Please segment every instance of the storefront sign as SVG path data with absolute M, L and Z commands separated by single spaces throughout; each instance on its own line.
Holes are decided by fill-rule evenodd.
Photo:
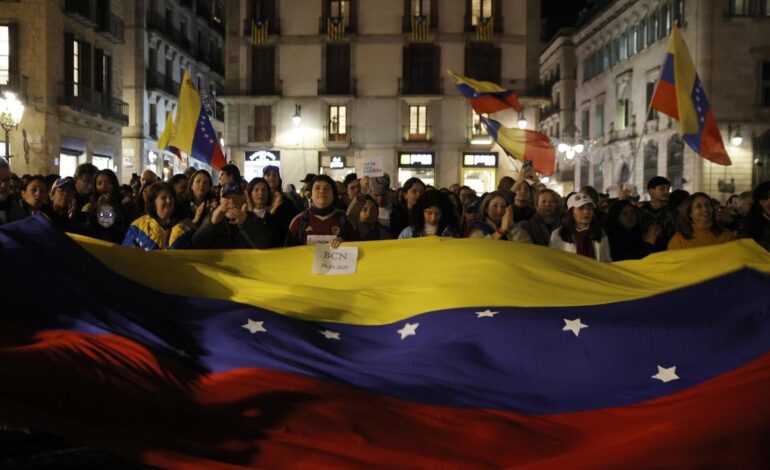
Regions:
M 280 151 L 266 150 L 260 150 L 256 151 L 245 151 L 244 168 L 244 178 L 248 181 L 256 177 L 263 177 L 263 170 L 265 166 L 271 165 L 280 167 Z
M 329 168 L 335 169 L 339 169 L 344 168 L 348 165 L 346 165 L 345 157 L 343 156 L 332 156 L 329 164 Z
M 497 168 L 498 162 L 498 153 L 463 153 L 463 167 Z
M 434 153 L 430 152 L 431 153 L 399 153 L 399 167 L 426 168 L 430 168 L 434 167 Z

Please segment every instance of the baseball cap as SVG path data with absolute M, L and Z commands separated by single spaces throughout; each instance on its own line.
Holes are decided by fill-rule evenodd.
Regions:
M 593 207 L 597 207 L 596 206 L 592 199 L 586 194 L 581 192 L 579 192 L 570 196 L 567 202 L 567 209 L 578 208 L 588 204 L 592 205 Z
M 69 186 L 71 190 L 75 187 L 75 183 L 73 178 L 71 177 L 65 177 L 63 178 L 59 178 L 55 181 L 54 186 L 56 188 L 61 188 L 67 186 Z
M 228 182 L 221 187 L 220 197 L 225 197 L 232 194 L 243 194 L 242 188 L 241 188 L 240 184 L 233 182 Z
M 666 178 L 662 176 L 655 176 L 649 180 L 647 185 L 647 189 L 650 189 L 655 188 L 662 185 L 666 185 L 671 186 L 671 185 L 670 181 Z
M 274 165 L 268 165 L 263 168 L 263 175 L 265 175 L 271 172 L 277 174 L 280 178 L 280 170 L 278 166 Z

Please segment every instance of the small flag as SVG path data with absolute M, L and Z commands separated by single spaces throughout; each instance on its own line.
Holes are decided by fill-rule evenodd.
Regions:
M 491 82 L 480 81 L 454 74 L 451 70 L 447 70 L 448 75 L 452 78 L 459 91 L 465 96 L 468 102 L 477 114 L 491 114 L 505 109 L 512 108 L 521 113 L 522 107 L 518 100 L 516 93 L 511 90 L 505 89 Z
M 224 154 L 219 144 L 217 135 L 205 111 L 198 93 L 193 84 L 191 77 L 185 72 L 180 88 L 178 105 L 174 130 L 169 140 L 168 145 L 179 149 L 194 158 L 210 165 L 217 169 L 222 168 L 226 163 Z
M 721 135 L 704 89 L 686 45 L 677 27 L 673 25 L 671 36 L 662 69 L 650 107 L 680 121 L 680 134 L 691 149 L 703 157 L 715 163 L 727 166 L 732 164 L 724 146 Z
M 480 116 L 481 121 L 487 129 L 490 136 L 508 153 L 518 160 L 530 160 L 536 172 L 546 176 L 552 175 L 555 170 L 555 157 L 556 151 L 547 136 L 539 132 L 505 127 L 495 120 Z

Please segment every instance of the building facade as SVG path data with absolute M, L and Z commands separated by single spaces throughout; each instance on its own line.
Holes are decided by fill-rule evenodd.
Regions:
M 124 41 L 122 16 L 123 2 L 119 0 L 91 1 L 68 1 L 21 0 L 0 3 L 0 91 L 14 92 L 24 104 L 24 115 L 18 127 L 8 131 L 12 170 L 18 174 L 56 173 L 71 174 L 78 163 L 89 161 L 101 168 L 116 168 L 121 156 L 121 132 L 128 119 L 128 105 L 122 101 L 123 67 L 119 50 Z
M 184 71 L 188 71 L 198 90 L 214 127 L 220 135 L 224 129 L 224 106 L 216 100 L 222 94 L 224 82 L 224 46 L 225 14 L 223 1 L 194 0 L 139 0 L 134 2 L 124 2 L 124 9 L 126 46 L 122 50 L 124 68 L 123 87 L 123 99 L 130 105 L 129 124 L 123 130 L 123 157 L 121 161 L 121 177 L 124 182 L 133 174 L 149 169 L 164 177 L 183 172 L 189 165 L 210 170 L 207 164 L 186 157 L 179 159 L 174 154 L 158 148 L 157 141 L 164 129 L 167 115 L 175 113 L 180 85 Z
M 585 145 L 585 152 L 576 158 L 574 179 L 576 188 L 589 184 L 601 191 L 616 194 L 620 184 L 632 184 L 644 195 L 649 177 L 666 174 L 674 187 L 691 191 L 703 191 L 722 199 L 734 193 L 748 190 L 758 182 L 770 178 L 770 47 L 770 2 L 753 0 L 608 0 L 594 2 L 579 22 L 573 36 L 577 66 L 574 121 L 579 138 Z M 679 24 L 709 99 L 733 165 L 728 167 L 716 165 L 698 156 L 681 140 L 677 121 L 648 109 L 668 43 L 673 24 Z
M 225 149 L 229 159 L 242 168 L 246 177 L 258 176 L 266 164 L 279 164 L 286 183 L 296 183 L 308 173 L 324 173 L 340 180 L 346 174 L 360 169 L 364 161 L 380 162 L 395 186 L 416 175 L 430 184 L 444 186 L 460 181 L 483 191 L 492 189 L 500 176 L 513 173 L 516 166 L 497 148 L 493 146 L 444 71 L 449 70 L 479 79 L 493 81 L 526 95 L 538 84 L 537 65 L 540 42 L 540 2 L 532 0 L 397 0 L 385 2 L 370 0 L 243 0 L 227 3 L 226 73 L 225 96 L 220 98 L 225 105 Z M 504 125 L 515 126 L 519 117 L 513 111 L 495 115 Z M 538 107 L 524 97 L 528 121 L 533 123 Z

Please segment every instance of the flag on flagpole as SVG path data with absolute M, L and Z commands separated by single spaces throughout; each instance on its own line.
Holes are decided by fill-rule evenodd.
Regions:
M 217 169 L 222 168 L 226 163 L 223 151 L 219 144 L 217 135 L 202 104 L 200 97 L 189 74 L 185 71 L 180 89 L 174 129 L 167 144 L 188 154 L 193 158 L 206 163 Z
M 157 148 L 160 150 L 166 150 L 175 154 L 179 158 L 181 159 L 181 153 L 179 149 L 168 144 L 172 136 L 174 129 L 174 123 L 172 118 L 171 113 L 167 113 L 167 116 L 163 131 L 159 137 L 157 143 Z
M 727 153 L 711 107 L 691 56 L 678 28 L 673 25 L 671 36 L 659 79 L 649 107 L 680 121 L 680 135 L 693 151 L 712 162 L 725 166 L 733 164 Z
M 550 141 L 549 137 L 544 134 L 535 131 L 504 127 L 496 120 L 480 116 L 480 120 L 484 125 L 492 139 L 509 154 L 519 160 L 530 160 L 536 172 L 546 176 L 552 175 L 555 170 L 555 159 L 556 151 Z
M 448 75 L 452 78 L 459 91 L 465 96 L 468 102 L 477 114 L 491 114 L 508 108 L 512 108 L 518 112 L 522 112 L 522 107 L 518 100 L 516 93 L 511 90 L 502 88 L 498 85 L 491 82 L 474 80 L 470 78 L 454 74 L 451 70 L 447 70 Z

